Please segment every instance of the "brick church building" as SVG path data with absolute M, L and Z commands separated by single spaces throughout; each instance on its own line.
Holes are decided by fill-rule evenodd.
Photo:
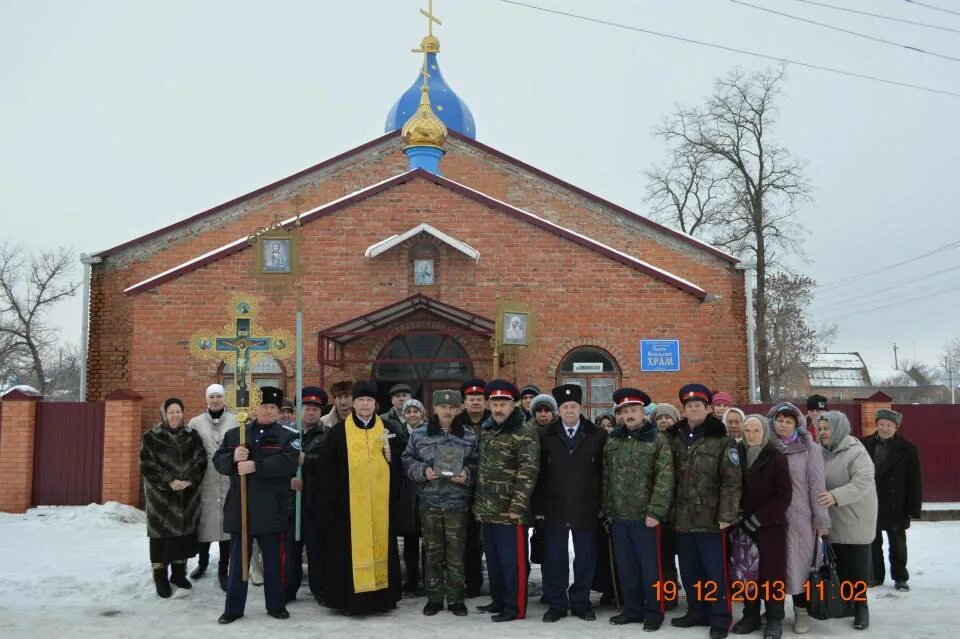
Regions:
M 736 401 L 747 401 L 746 278 L 735 257 L 661 225 L 479 142 L 472 114 L 445 81 L 438 67 L 439 42 L 431 35 L 423 40 L 424 71 L 390 111 L 384 135 L 261 188 L 100 253 L 92 267 L 86 397 L 98 400 L 121 388 L 143 394 L 143 426 L 154 423 L 164 397 L 182 397 L 190 415 L 202 411 L 204 388 L 215 381 L 233 386 L 235 359 L 217 359 L 212 339 L 232 337 L 238 304 L 252 320 L 249 336 L 294 335 L 297 278 L 302 290 L 304 382 L 327 386 L 339 380 L 375 379 L 382 389 L 406 381 L 422 399 L 434 388 L 455 387 L 467 376 L 492 377 L 497 314 L 506 321 L 496 364 L 500 376 L 546 389 L 564 381 L 583 384 L 588 416 L 609 410 L 613 388 L 624 384 L 646 389 L 655 400 L 675 402 L 678 387 L 695 380 L 732 393 Z M 299 213 L 298 277 L 273 280 L 246 237 L 276 221 L 290 229 Z M 295 393 L 295 348 L 277 338 L 281 355 L 262 354 L 249 362 L 254 385 L 275 384 Z M 293 254 L 275 249 L 280 272 Z

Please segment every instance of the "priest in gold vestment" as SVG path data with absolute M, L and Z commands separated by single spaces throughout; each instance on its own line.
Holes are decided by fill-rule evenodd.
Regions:
M 370 382 L 357 382 L 353 388 L 353 410 L 327 434 L 322 450 L 316 512 L 326 530 L 325 575 L 325 605 L 349 615 L 359 615 L 392 610 L 400 598 L 400 564 L 389 520 L 389 504 L 392 473 L 388 431 L 376 412 L 376 386 Z

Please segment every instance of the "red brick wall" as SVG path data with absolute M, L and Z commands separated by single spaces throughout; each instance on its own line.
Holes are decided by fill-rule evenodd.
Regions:
M 104 417 L 104 439 L 102 489 L 102 502 L 113 501 L 136 506 L 140 505 L 140 483 L 139 450 L 142 416 L 141 405 L 143 400 L 138 394 L 127 391 L 119 391 L 109 394 L 105 404 Z
M 609 209 L 457 139 L 451 141 L 441 168 L 447 177 L 596 239 L 694 282 L 720 299 L 707 304 L 636 271 L 423 180 L 399 186 L 304 227 L 306 380 L 319 374 L 315 359 L 316 331 L 416 293 L 409 276 L 408 247 L 399 247 L 373 260 L 363 257 L 363 250 L 372 243 L 425 221 L 482 251 L 477 265 L 461 254 L 441 247 L 438 259 L 438 286 L 422 288 L 423 293 L 493 319 L 498 297 L 524 300 L 538 309 L 537 342 L 506 374 L 547 387 L 552 384 L 559 359 L 574 345 L 595 345 L 613 352 L 624 372 L 624 381 L 650 388 L 659 399 L 672 399 L 679 385 L 696 377 L 745 401 L 746 381 L 743 276 L 727 262 Z M 117 253 L 94 267 L 88 393 L 93 400 L 120 386 L 133 388 L 145 395 L 144 425 L 153 421 L 153 409 L 167 394 L 181 394 L 191 412 L 201 410 L 203 388 L 216 376 L 216 364 L 191 359 L 185 342 L 193 332 L 226 324 L 226 302 L 235 292 L 259 292 L 247 280 L 251 255 L 247 250 L 136 296 L 124 296 L 122 289 L 250 232 L 275 217 L 292 214 L 291 197 L 300 196 L 303 211 L 407 170 L 398 140 L 390 140 L 226 209 L 208 219 Z M 681 338 L 684 373 L 638 374 L 640 337 Z M 293 331 L 292 296 L 275 312 L 264 303 L 258 325 Z M 378 346 L 351 343 L 348 357 L 365 348 L 364 357 L 375 357 Z M 358 371 L 328 371 L 328 380 L 340 379 Z M 363 298 L 342 302 L 363 286 Z M 218 303 L 203 300 L 214 291 Z
M 639 385 L 659 399 L 673 399 L 680 384 L 698 378 L 742 397 L 746 389 L 742 311 L 732 294 L 743 277 L 730 270 L 705 288 L 721 293 L 721 299 L 709 304 L 636 270 L 424 180 L 414 180 L 306 225 L 302 257 L 306 343 L 305 380 L 315 380 L 320 372 L 314 356 L 317 331 L 400 300 L 419 291 L 455 306 L 492 319 L 499 298 L 519 299 L 534 307 L 537 341 L 503 374 L 525 383 L 531 381 L 547 387 L 553 384 L 555 369 L 563 355 L 576 345 L 596 345 L 613 353 L 624 373 L 624 383 Z M 186 400 L 189 414 L 202 410 L 202 390 L 216 377 L 217 363 L 192 358 L 187 341 L 192 333 L 226 324 L 226 301 L 242 291 L 262 297 L 257 323 L 266 330 L 294 330 L 292 293 L 275 305 L 249 279 L 251 253 L 246 250 L 130 298 L 133 347 L 128 365 L 131 385 L 145 396 L 143 427 L 155 421 L 153 408 L 172 394 Z M 362 256 L 367 246 L 424 220 L 474 247 L 482 253 L 478 263 L 449 248 L 440 249 L 437 271 L 438 286 L 416 288 L 411 283 L 407 253 L 402 247 L 372 259 Z M 639 374 L 639 340 L 643 337 L 673 337 L 682 340 L 684 373 Z M 363 338 L 347 345 L 347 359 L 373 359 L 390 337 Z M 477 337 L 461 341 L 477 357 L 491 357 L 490 345 Z M 338 372 L 345 376 L 367 373 L 360 365 Z M 479 365 L 478 374 L 489 375 L 489 368 Z M 424 319 L 410 318 L 409 327 Z M 214 300 L 203 299 L 215 290 Z
M 0 436 L 0 511 L 7 512 L 22 513 L 32 506 L 32 500 L 36 414 L 37 402 L 42 398 L 38 395 L 26 394 L 19 391 L 13 391 L 0 402 L 3 426 Z

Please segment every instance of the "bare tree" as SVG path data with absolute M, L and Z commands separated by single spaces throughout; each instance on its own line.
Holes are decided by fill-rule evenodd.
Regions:
M 802 229 L 792 221 L 797 202 L 810 198 L 811 188 L 805 177 L 801 163 L 793 158 L 789 151 L 773 139 L 771 133 L 776 123 L 777 105 L 784 72 L 783 67 L 747 74 L 738 69 L 717 81 L 713 93 L 702 107 L 690 108 L 681 106 L 655 130 L 671 147 L 675 157 L 698 157 L 709 163 L 711 173 L 724 179 L 725 197 L 732 205 L 722 207 L 723 213 L 712 225 L 714 229 L 704 231 L 717 245 L 755 264 L 757 273 L 756 322 L 757 367 L 762 401 L 771 400 L 770 358 L 773 354 L 768 336 L 768 272 L 778 264 L 777 250 L 800 251 L 797 237 Z
M 787 389 L 799 387 L 806 370 L 806 364 L 834 338 L 837 326 L 829 326 L 817 329 L 810 325 L 805 315 L 816 286 L 815 280 L 806 276 L 777 272 L 769 274 L 765 291 L 767 306 L 766 328 L 769 339 L 770 351 L 768 376 L 770 380 L 772 394 L 783 398 Z
M 713 242 L 721 221 L 731 216 L 730 208 L 737 205 L 731 198 L 731 190 L 727 176 L 717 174 L 715 164 L 708 155 L 688 145 L 684 145 L 673 150 L 671 161 L 663 168 L 654 167 L 645 173 L 648 179 L 647 200 L 652 206 L 650 217 L 657 221 L 674 227 L 689 235 Z
M 6 336 L 13 351 L 22 358 L 22 367 L 30 370 L 34 386 L 45 395 L 50 385 L 45 365 L 48 352 L 56 341 L 56 334 L 46 321 L 47 313 L 58 303 L 75 294 L 81 283 L 70 282 L 75 259 L 71 251 L 61 248 L 55 251 L 42 252 L 26 257 L 22 246 L 5 243 L 0 245 L 0 335 Z

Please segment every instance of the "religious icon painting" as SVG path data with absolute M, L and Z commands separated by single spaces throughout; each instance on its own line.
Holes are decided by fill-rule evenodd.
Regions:
M 289 273 L 292 271 L 291 248 L 292 241 L 288 238 L 264 238 L 261 243 L 262 257 L 262 271 L 265 273 Z
M 503 342 L 506 344 L 514 344 L 518 345 L 527 343 L 527 315 L 522 313 L 511 313 L 509 312 L 504 314 L 504 325 Z
M 533 341 L 533 311 L 527 305 L 517 302 L 504 301 L 498 305 L 496 334 L 499 344 L 503 346 L 530 346 Z
M 418 286 L 430 286 L 435 284 L 435 280 L 434 276 L 435 272 L 433 259 L 414 259 L 414 283 Z

